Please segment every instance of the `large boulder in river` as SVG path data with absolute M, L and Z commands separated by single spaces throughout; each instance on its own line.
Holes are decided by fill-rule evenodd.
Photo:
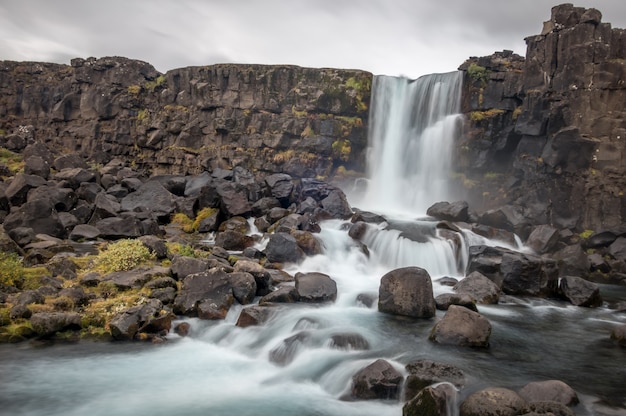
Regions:
M 433 294 L 432 282 L 430 276 L 426 270 L 418 267 L 406 267 L 393 270 L 382 276 L 379 288 L 379 293 L 378 310 L 381 312 L 420 318 L 430 318 L 435 316 L 436 306 Z
M 566 276 L 560 279 L 559 287 L 561 294 L 575 306 L 597 307 L 602 305 L 602 300 L 598 286 L 593 283 L 576 276 Z
M 458 201 L 453 203 L 445 202 L 440 202 L 436 203 L 427 209 L 427 215 L 428 215 L 440 220 L 458 222 L 466 222 L 469 220 L 468 207 L 468 203 L 464 201 Z
M 449 407 L 448 403 L 454 402 L 458 393 L 452 385 L 446 383 L 425 387 L 415 396 L 403 406 L 403 416 L 449 416 Z
M 491 325 L 487 319 L 478 313 L 461 306 L 451 305 L 444 316 L 434 327 L 430 335 L 429 339 L 435 343 L 451 345 L 485 348 L 489 346 L 489 338 L 491 334 Z
M 335 281 L 331 279 L 327 274 L 313 272 L 311 273 L 298 273 L 295 277 L 295 286 L 300 301 L 316 303 L 321 302 L 335 302 L 337 295 L 337 286 Z
M 460 408 L 460 416 L 514 416 L 527 413 L 528 409 L 528 403 L 515 392 L 511 390 L 503 388 L 487 388 L 473 393 L 464 400 Z
M 465 384 L 466 380 L 463 371 L 456 367 L 449 364 L 436 362 L 428 360 L 418 360 L 408 363 L 405 367 L 409 374 L 406 379 L 404 387 L 404 392 L 405 400 L 410 400 L 422 389 L 433 384 L 440 383 L 450 383 L 458 388 L 462 388 Z
M 529 403 L 549 401 L 561 403 L 566 406 L 571 406 L 579 403 L 579 399 L 577 393 L 568 385 L 562 381 L 558 380 L 545 380 L 547 381 L 531 382 L 527 384 L 519 390 L 518 394 Z
M 331 214 L 333 218 L 342 219 L 346 219 L 350 218 L 353 214 L 352 208 L 350 206 L 344 193 L 340 189 L 335 189 L 325 198 L 320 201 L 322 206 L 324 210 Z
M 353 376 L 352 381 L 352 397 L 358 399 L 364 400 L 379 399 L 398 399 L 400 393 L 403 380 L 402 374 L 397 370 L 387 361 L 380 359 L 362 369 Z
M 475 271 L 457 283 L 453 288 L 458 294 L 467 294 L 473 298 L 477 303 L 488 304 L 497 304 L 500 296 L 500 289 L 497 284 L 496 284 L 485 276 L 480 273 Z

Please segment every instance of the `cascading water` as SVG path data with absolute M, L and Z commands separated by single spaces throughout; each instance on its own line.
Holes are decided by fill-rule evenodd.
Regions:
M 429 75 L 415 80 L 386 76 L 374 77 L 372 107 L 370 113 L 370 126 L 368 160 L 368 185 L 366 195 L 362 202 L 368 209 L 389 213 L 407 214 L 412 216 L 423 215 L 432 203 L 450 199 L 448 180 L 451 162 L 450 157 L 453 144 L 461 132 L 460 104 L 462 81 L 462 71 Z
M 440 236 L 434 222 L 419 219 L 431 203 L 447 199 L 445 179 L 449 171 L 446 150 L 457 131 L 459 73 L 429 76 L 415 81 L 378 76 L 375 80 L 369 197 L 354 205 L 384 214 L 388 222 L 369 226 L 363 238 L 370 253 L 346 234 L 346 223 L 336 220 L 324 222 L 319 237 L 326 251 L 285 269 L 290 273 L 316 271 L 328 274 L 337 282 L 338 296 L 335 303 L 319 306 L 300 304 L 277 306 L 272 318 L 265 325 L 241 328 L 234 325 L 242 307 L 232 307 L 225 321 L 215 322 L 190 319 L 191 336 L 181 339 L 173 333 L 166 345 L 123 344 L 93 344 L 61 345 L 43 349 L 0 345 L 0 414 L 39 416 L 56 415 L 101 415 L 274 416 L 401 416 L 403 404 L 397 401 L 352 401 L 344 399 L 351 389 L 351 377 L 360 369 L 382 357 L 404 374 L 404 365 L 415 359 L 426 359 L 456 365 L 468 375 L 468 385 L 449 404 L 448 415 L 456 416 L 464 395 L 487 385 L 517 389 L 530 381 L 561 379 L 576 388 L 583 404 L 576 409 L 578 415 L 621 414 L 598 401 L 626 408 L 622 385 L 626 377 L 623 352 L 604 341 L 607 332 L 619 319 L 605 307 L 590 311 L 547 300 L 510 298 L 499 306 L 480 306 L 480 311 L 493 325 L 489 351 L 449 348 L 430 343 L 427 338 L 436 320 L 412 320 L 380 313 L 375 306 L 381 275 L 399 266 L 414 265 L 425 267 L 433 277 L 445 274 L 463 276 L 465 245 L 485 242 L 468 231 L 458 232 L 459 242 Z M 340 349 L 332 345 L 334 335 L 356 334 L 368 348 Z M 612 292 L 602 288 L 605 299 L 626 298 L 626 289 Z M 451 290 L 433 280 L 435 295 Z M 398 95 L 395 99 L 386 94 L 392 90 Z M 608 413 L 597 410 L 604 405 Z

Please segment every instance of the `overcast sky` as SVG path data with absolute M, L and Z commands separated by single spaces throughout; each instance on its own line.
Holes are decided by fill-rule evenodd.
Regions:
M 543 21 L 549 20 L 551 7 L 559 3 L 541 0 L 56 0 L 0 0 L 0 60 L 39 61 L 67 63 L 74 57 L 124 56 L 149 62 L 162 72 L 179 67 L 229 62 L 239 63 L 290 64 L 303 66 L 363 69 L 377 74 L 402 75 L 414 78 L 428 73 L 453 71 L 470 56 L 481 56 L 508 48 L 525 56 L 524 37 L 541 33 Z M 603 13 L 603 22 L 612 23 L 613 27 L 626 28 L 626 8 L 624 0 L 587 0 L 575 6 L 595 7 Z

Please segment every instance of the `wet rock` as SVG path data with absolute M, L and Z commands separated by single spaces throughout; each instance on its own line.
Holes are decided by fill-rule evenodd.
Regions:
M 529 254 L 514 252 L 505 252 L 502 257 L 500 268 L 503 279 L 501 288 L 503 292 L 510 295 L 533 296 L 548 297 L 556 294 L 558 283 L 558 272 L 557 262 Z
M 350 206 L 344 193 L 340 189 L 335 189 L 325 198 L 320 201 L 323 209 L 329 213 L 330 213 L 333 218 L 342 219 L 346 219 L 350 218 L 353 214 L 352 208 Z
M 351 220 L 352 223 L 362 222 L 366 223 L 370 223 L 379 224 L 386 221 L 384 217 L 379 214 L 374 213 L 360 210 L 355 208 L 353 216 Z
M 458 279 L 451 277 L 443 277 L 441 278 L 436 280 L 437 282 L 438 283 L 444 286 L 448 286 L 452 287 L 456 285 L 459 281 Z
M 616 259 L 622 261 L 626 261 L 626 237 L 618 237 L 609 247 L 609 253 Z
M 273 197 L 264 197 L 256 201 L 252 206 L 252 215 L 256 217 L 261 217 L 266 215 L 274 208 L 281 208 L 282 206 L 280 202 L 277 198 Z
M 279 232 L 271 235 L 264 251 L 268 261 L 282 263 L 293 263 L 298 262 L 304 258 L 304 253 L 300 247 L 299 247 L 295 238 L 289 234 L 283 232 Z
M 244 327 L 261 325 L 268 321 L 275 309 L 269 306 L 256 305 L 248 307 L 242 309 L 236 323 L 236 326 L 244 328 Z
M 327 275 L 320 273 L 298 273 L 295 277 L 295 288 L 299 296 L 299 301 L 311 303 L 328 302 L 335 302 L 337 295 L 337 287 L 336 282 Z
M 525 416 L 576 416 L 573 410 L 562 404 L 552 401 L 545 401 L 543 402 L 535 402 L 529 403 L 529 408 L 530 412 L 523 415 Z
M 181 322 L 174 327 L 174 332 L 180 336 L 185 337 L 189 335 L 191 329 L 191 325 L 187 322 Z
M 358 222 L 353 223 L 348 232 L 348 235 L 352 238 L 356 240 L 361 240 L 365 235 L 367 231 L 368 227 L 366 223 L 361 221 L 356 221 Z
M 487 319 L 480 314 L 460 306 L 451 305 L 442 319 L 436 324 L 431 332 L 429 339 L 434 342 L 440 344 L 485 348 L 489 347 L 489 338 L 491 334 L 491 325 Z
M 338 334 L 333 334 L 330 339 L 329 346 L 333 348 L 344 350 L 369 350 L 370 348 L 369 342 L 359 333 L 342 333 Z
M 377 399 L 390 400 L 398 400 L 403 380 L 402 374 L 397 370 L 387 361 L 380 359 L 362 369 L 352 377 L 352 386 L 351 393 L 353 398 L 361 400 L 373 400 Z
M 456 305 L 465 307 L 476 312 L 478 312 L 474 299 L 472 296 L 466 293 L 444 293 L 435 297 L 436 308 L 439 310 L 446 310 L 452 305 Z
M 491 387 L 473 393 L 464 400 L 460 408 L 460 416 L 513 416 L 526 413 L 528 409 L 528 403 L 516 393 L 511 390 L 503 388 L 495 388 Z
M 593 307 L 597 307 L 602 305 L 602 300 L 598 285 L 575 276 L 566 276 L 560 279 L 559 288 L 562 296 L 576 306 Z
M 74 312 L 43 312 L 39 313 L 36 313 L 31 316 L 30 321 L 32 328 L 39 337 L 49 337 L 60 331 L 68 329 L 79 329 L 81 320 L 79 314 Z
M 378 310 L 381 312 L 414 317 L 419 318 L 429 318 L 435 316 L 436 305 L 433 295 L 432 283 L 429 275 L 427 271 L 418 267 L 407 267 L 393 270 L 382 277 L 379 291 Z
M 241 251 L 248 247 L 252 246 L 254 243 L 254 239 L 250 236 L 248 236 L 238 231 L 232 230 L 227 230 L 223 232 L 220 232 L 216 235 L 215 244 L 220 246 L 227 250 Z
M 408 402 L 404 404 L 402 416 L 449 416 L 449 403 L 453 403 L 456 401 L 457 391 L 451 384 L 440 384 L 435 386 L 429 386 L 424 388 Z
M 567 406 L 572 406 L 579 403 L 578 397 L 575 391 L 567 384 L 559 380 L 545 380 L 547 381 L 534 382 L 530 382 L 520 389 L 518 393 L 520 397 L 530 403 L 535 402 L 543 402 L 548 401 L 557 402 Z
M 321 254 L 323 252 L 321 243 L 311 232 L 307 231 L 297 230 L 293 230 L 290 234 L 294 237 L 299 248 L 303 251 L 305 255 L 310 256 Z
M 493 282 L 485 276 L 478 272 L 473 272 L 453 286 L 453 290 L 460 294 L 469 294 L 477 303 L 490 304 L 497 304 L 500 296 L 500 288 Z
M 259 302 L 260 305 L 271 303 L 294 303 L 300 301 L 300 296 L 297 290 L 294 286 L 283 286 L 267 294 L 260 299 Z
M 112 318 L 109 324 L 111 334 L 115 340 L 132 340 L 142 327 L 147 324 L 152 320 L 160 317 L 160 312 L 162 308 L 161 302 L 155 299 L 151 299 L 145 304 L 134 306 L 118 314 Z M 171 318 L 169 322 L 171 323 Z
M 405 400 L 410 400 L 422 389 L 430 385 L 444 382 L 453 384 L 456 388 L 462 388 L 466 382 L 466 377 L 462 370 L 454 366 L 444 363 L 435 362 L 430 360 L 418 360 L 409 363 L 405 367 L 408 373 L 404 387 Z
M 302 347 L 310 340 L 311 336 L 308 331 L 302 331 L 294 335 L 285 339 L 276 347 L 269 352 L 269 360 L 274 363 L 283 366 L 291 363 Z
M 586 276 L 589 272 L 590 268 L 590 264 L 586 254 L 582 247 L 578 244 L 576 244 L 567 246 L 555 253 L 552 257 L 559 262 L 559 272 L 561 276 L 566 275 Z
M 626 347 L 626 324 L 622 324 L 615 327 L 611 332 L 610 338 L 618 343 L 618 345 L 623 346 L 621 347 Z
M 427 209 L 427 215 L 435 218 L 439 220 L 458 222 L 469 222 L 468 203 L 464 201 L 458 201 L 453 203 L 445 202 L 440 202 L 436 203 Z

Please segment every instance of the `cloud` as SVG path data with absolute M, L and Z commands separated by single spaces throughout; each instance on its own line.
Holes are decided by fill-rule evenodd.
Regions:
M 118 0 L 98 1 L 64 0 L 22 0 L 4 2 L 0 7 L 0 59 L 48 61 L 66 63 L 73 57 L 120 55 L 149 62 L 161 71 L 192 65 L 205 65 L 222 62 L 274 64 L 292 64 L 304 66 L 366 69 L 376 74 L 405 75 L 413 78 L 426 73 L 453 71 L 469 56 L 488 55 L 498 50 L 509 49 L 523 55 L 525 51 L 524 37 L 540 33 L 543 21 L 550 19 L 550 6 L 543 0 L 516 2 L 496 0 L 444 0 L 420 2 L 412 0 L 361 0 L 352 2 L 337 0 L 177 0 Z M 626 17 L 623 12 L 623 0 L 589 0 L 585 7 L 597 7 L 615 27 L 626 27 Z

